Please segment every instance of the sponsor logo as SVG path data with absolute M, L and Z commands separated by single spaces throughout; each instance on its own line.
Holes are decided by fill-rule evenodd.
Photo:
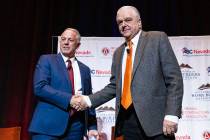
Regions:
M 89 50 L 77 50 L 76 53 L 75 53 L 77 57 L 93 57 L 93 55 L 91 51 Z
M 185 46 L 182 50 L 183 55 L 186 56 L 205 56 L 208 55 L 206 56 L 210 55 L 210 50 L 208 49 L 190 49 L 186 47 Z
M 116 110 L 112 107 L 104 106 L 105 107 L 101 107 L 97 108 L 98 113 L 99 112 L 108 111 L 114 111 Z
M 114 47 L 103 47 L 100 52 L 102 54 L 101 57 L 108 57 L 108 58 L 113 56 L 114 52 L 116 48 Z
M 203 136 L 204 140 L 210 140 L 210 132 L 206 131 L 203 133 Z
M 94 77 L 110 77 L 111 75 L 111 70 L 102 70 L 96 69 L 98 70 L 92 69 L 91 71 L 91 75 Z
M 95 111 L 97 112 L 97 117 L 98 117 L 102 120 L 103 124 L 112 123 L 116 122 L 115 121 L 115 112 L 114 111 L 108 112 L 110 111 L 103 112 L 99 112 Z
M 200 73 L 199 73 L 194 70 L 193 69 L 189 64 L 185 64 L 183 62 L 180 66 L 180 68 L 182 72 L 183 81 L 184 80 L 191 80 L 198 79 L 200 77 Z
M 114 126 L 115 122 L 115 111 L 109 111 L 101 112 L 97 112 L 97 109 L 96 111 L 97 123 L 97 127 L 99 132 L 103 132 L 107 133 L 107 131 L 108 133 L 107 128 L 110 128 L 110 126 Z
M 183 54 L 192 54 L 192 50 L 185 47 L 182 49 Z
M 198 89 L 202 90 L 207 89 L 209 89 L 210 88 L 210 84 L 208 83 L 206 84 L 202 84 Z
M 192 94 L 192 98 L 196 99 L 194 100 L 198 100 L 201 101 L 199 100 L 204 101 L 210 101 L 210 85 L 208 82 L 207 84 L 203 84 L 197 88 L 199 89 L 197 90 L 193 93 Z
M 110 52 L 109 48 L 105 47 L 106 48 L 102 48 L 102 53 L 105 55 L 103 56 L 107 56 Z
M 180 66 L 181 69 L 186 68 L 191 69 L 193 68 L 189 65 L 187 64 L 183 64 L 183 62 Z

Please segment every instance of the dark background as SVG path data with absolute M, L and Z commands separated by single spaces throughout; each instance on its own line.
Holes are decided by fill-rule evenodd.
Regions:
M 115 15 L 118 8 L 124 5 L 132 5 L 138 8 L 141 14 L 144 31 L 153 30 L 165 31 L 170 36 L 183 36 L 187 35 L 191 36 L 206 35 L 210 35 L 210 0 L 9 0 L 1 1 L 0 8 L 0 35 L 1 33 L 0 42 L 0 123 L 0 127 L 22 126 L 21 140 L 29 140 L 27 129 L 33 110 L 35 103 L 35 98 L 32 91 L 33 71 L 38 58 L 42 54 L 47 53 L 51 53 L 52 38 L 50 37 L 59 35 L 66 27 L 73 27 L 78 29 L 82 36 L 101 36 L 105 37 L 112 36 L 120 36 L 115 21 Z

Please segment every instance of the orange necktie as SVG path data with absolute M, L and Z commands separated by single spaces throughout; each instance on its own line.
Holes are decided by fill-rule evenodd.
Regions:
M 129 40 L 128 45 L 129 50 L 127 50 L 127 54 L 126 65 L 124 76 L 124 82 L 123 91 L 121 99 L 121 103 L 124 108 L 127 109 L 128 109 L 128 107 L 132 104 L 131 89 L 131 82 L 132 66 L 132 42 L 130 41 Z

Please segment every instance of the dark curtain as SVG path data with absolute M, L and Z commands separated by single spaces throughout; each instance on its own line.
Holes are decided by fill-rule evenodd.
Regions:
M 22 126 L 21 140 L 26 140 L 30 139 L 27 131 L 34 107 L 36 103 L 36 99 L 33 94 L 33 89 L 32 85 L 34 68 L 38 58 L 42 54 L 47 53 L 51 53 L 52 37 L 60 34 L 66 27 L 73 27 L 78 29 L 82 36 L 120 36 L 115 21 L 115 16 L 117 9 L 123 5 L 133 5 L 140 10 L 144 30 L 157 30 L 164 31 L 170 36 L 177 36 L 190 35 L 194 36 L 199 35 L 210 35 L 210 4 L 209 0 L 126 0 L 93 0 L 89 1 L 85 0 L 62 0 L 58 1 L 54 0 L 9 0 L 0 2 L 0 26 L 1 33 L 0 42 L 0 100 L 0 127 Z

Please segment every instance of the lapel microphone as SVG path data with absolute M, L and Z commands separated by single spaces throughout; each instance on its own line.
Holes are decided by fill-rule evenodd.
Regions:
M 128 48 L 126 50 L 128 55 L 130 53 L 130 49 Z

